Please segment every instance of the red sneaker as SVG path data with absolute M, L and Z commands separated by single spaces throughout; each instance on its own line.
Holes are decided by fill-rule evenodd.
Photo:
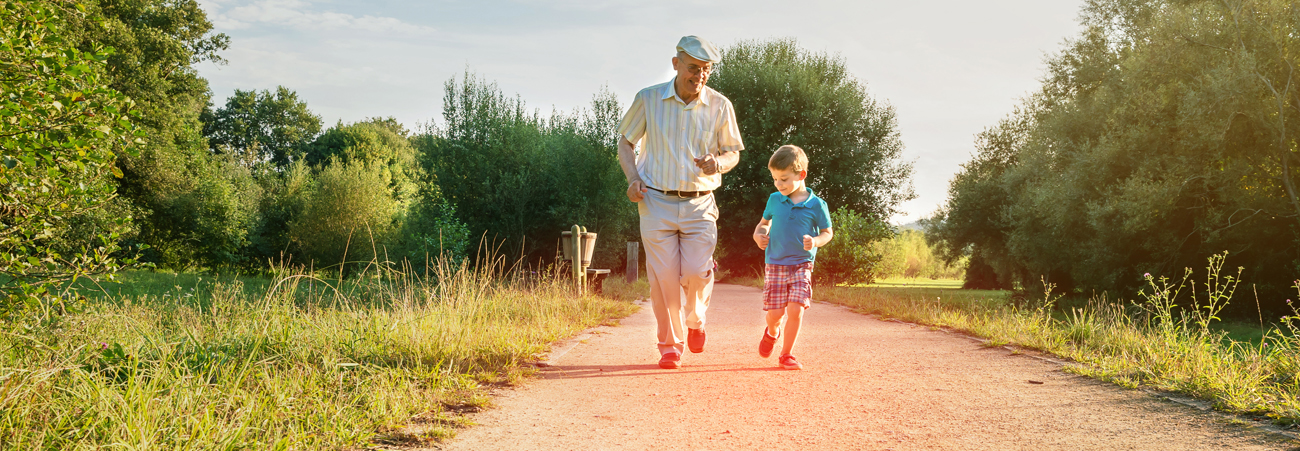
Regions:
M 704 330 L 701 328 L 699 329 L 688 329 L 687 343 L 689 348 L 692 353 L 699 353 L 703 352 L 707 338 Z
M 797 361 L 793 355 L 786 354 L 780 357 L 779 360 L 781 367 L 787 370 L 802 370 L 802 365 Z
M 659 366 L 664 369 L 677 369 L 681 367 L 680 356 L 677 352 L 671 352 L 669 353 L 663 354 L 659 362 Z
M 776 337 L 769 335 L 766 327 L 762 339 L 761 339 L 758 350 L 760 356 L 764 358 L 770 357 L 777 339 Z

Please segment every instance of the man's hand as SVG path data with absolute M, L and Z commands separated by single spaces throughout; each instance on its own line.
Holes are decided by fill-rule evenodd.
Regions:
M 768 245 L 770 238 L 768 234 L 762 233 L 754 233 L 753 237 L 759 248 L 765 250 Z
M 721 168 L 717 159 L 716 156 L 710 153 L 698 158 L 694 158 L 695 165 L 700 168 L 704 175 L 713 175 L 719 173 Z
M 632 202 L 639 202 L 644 199 L 647 190 L 641 180 L 635 180 L 629 184 L 626 192 L 628 199 Z
M 809 251 L 813 249 L 815 243 L 813 237 L 809 235 L 804 235 L 802 240 L 803 242 L 803 250 Z

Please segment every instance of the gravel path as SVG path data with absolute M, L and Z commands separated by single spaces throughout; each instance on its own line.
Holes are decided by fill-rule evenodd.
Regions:
M 647 304 L 618 327 L 602 327 L 556 348 L 540 379 L 497 393 L 495 407 L 472 417 L 477 424 L 435 449 L 457 450 L 833 449 L 1070 450 L 1086 449 L 1233 450 L 1299 449 L 1296 441 L 1230 417 L 1163 400 L 1140 391 L 1127 390 L 1062 371 L 1060 365 L 924 327 L 875 319 L 832 304 L 816 303 L 806 312 L 804 330 L 794 353 L 804 365 L 804 371 L 781 371 L 774 358 L 760 359 L 755 348 L 763 329 L 760 289 L 721 284 L 715 290 L 707 328 L 709 341 L 703 354 L 686 354 L 681 370 L 659 370 L 654 342 L 654 320 Z

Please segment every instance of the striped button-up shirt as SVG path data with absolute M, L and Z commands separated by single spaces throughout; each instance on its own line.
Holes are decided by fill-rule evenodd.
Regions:
M 739 151 L 744 149 L 731 101 L 711 88 L 705 86 L 698 98 L 688 104 L 677 95 L 672 81 L 644 89 L 637 94 L 617 131 L 631 143 L 642 145 L 636 160 L 637 172 L 647 186 L 662 190 L 697 191 L 717 189 L 721 183 L 721 173 L 706 176 L 693 160 L 711 153 L 716 155 L 728 151 Z

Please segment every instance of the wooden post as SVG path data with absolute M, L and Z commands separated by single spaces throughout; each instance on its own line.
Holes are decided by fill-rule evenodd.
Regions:
M 639 277 L 639 243 L 635 242 L 627 242 L 626 279 L 627 283 L 635 283 Z
M 577 292 L 579 296 L 585 295 L 586 281 L 586 269 L 582 262 L 582 257 L 584 256 L 583 241 L 583 236 L 586 229 L 575 224 L 571 229 L 571 238 L 573 242 L 572 248 L 574 252 L 573 257 L 574 280 L 577 285 Z

